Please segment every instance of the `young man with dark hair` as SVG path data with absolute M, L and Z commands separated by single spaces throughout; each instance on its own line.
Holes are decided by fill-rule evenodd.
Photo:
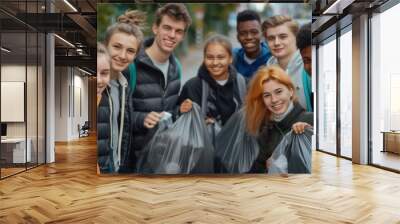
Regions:
M 311 37 L 311 23 L 307 23 L 309 24 L 306 24 L 301 27 L 297 36 L 297 46 L 300 51 L 303 61 L 305 70 L 310 76 L 312 75 L 311 52 L 312 48 Z
M 267 45 L 261 41 L 262 35 L 261 27 L 261 23 L 259 15 L 255 11 L 251 10 L 244 10 L 237 15 L 237 38 L 243 48 L 237 48 L 233 50 L 233 64 L 237 71 L 242 75 L 248 79 L 250 79 L 254 73 L 260 66 L 265 65 L 268 60 L 271 56 L 270 52 Z
M 152 26 L 152 30 L 154 37 L 145 41 L 135 61 L 136 75 L 135 86 L 132 87 L 132 98 L 134 111 L 132 114 L 132 145 L 137 157 L 155 132 L 154 129 L 162 117 L 164 112 L 168 112 L 174 115 L 176 114 L 177 102 L 180 89 L 180 66 L 178 61 L 172 53 L 183 39 L 187 30 L 191 23 L 191 18 L 184 4 L 174 3 L 168 3 L 157 10 L 155 20 Z M 125 73 L 128 77 L 130 72 Z
M 312 58 L 311 51 L 312 53 L 311 23 L 307 23 L 301 27 L 297 36 L 297 46 L 299 49 L 303 60 L 304 68 L 302 76 L 305 82 L 309 85 L 310 89 L 311 89 L 312 64 Z M 313 93 L 310 94 L 311 110 L 313 110 Z

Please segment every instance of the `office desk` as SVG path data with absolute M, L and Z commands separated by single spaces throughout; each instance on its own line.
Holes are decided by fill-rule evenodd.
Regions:
M 25 143 L 25 139 L 26 138 L 8 138 L 4 139 L 1 139 L 1 155 L 2 159 L 6 161 L 6 163 L 20 163 L 31 162 L 31 146 L 32 142 L 30 138 L 29 139 L 28 137 Z M 25 152 L 25 144 L 26 142 L 28 143 Z
M 383 133 L 383 152 L 390 152 L 400 154 L 400 131 L 394 131 L 396 132 L 390 131 L 384 131 L 380 133 Z

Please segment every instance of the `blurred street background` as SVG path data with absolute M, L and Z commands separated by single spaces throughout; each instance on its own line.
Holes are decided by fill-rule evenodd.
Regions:
M 224 3 L 202 4 L 204 3 L 192 3 L 190 4 L 185 4 L 192 18 L 193 22 L 188 31 L 184 40 L 175 51 L 175 55 L 177 55 L 182 65 L 183 73 L 181 87 L 190 78 L 196 76 L 198 70 L 203 60 L 203 43 L 205 39 L 213 33 L 217 33 L 225 35 L 231 40 L 233 47 L 240 47 L 236 37 L 236 17 L 237 13 L 246 9 L 251 9 L 257 11 L 260 15 L 262 21 L 271 16 L 278 15 L 288 15 L 292 17 L 301 25 L 311 22 L 311 4 L 305 3 L 237 3 L 228 4 Z M 151 27 L 156 9 L 161 5 L 157 4 L 134 4 L 112 3 L 99 3 L 97 6 L 97 25 L 97 41 L 103 41 L 106 29 L 110 25 L 116 22 L 117 17 L 122 14 L 127 10 L 136 9 L 143 11 L 147 13 L 147 29 L 144 30 L 145 37 L 152 37 Z

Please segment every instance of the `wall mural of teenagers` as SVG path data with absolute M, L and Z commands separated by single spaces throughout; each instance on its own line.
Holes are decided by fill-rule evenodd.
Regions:
M 310 61 L 303 49 L 311 45 L 311 34 L 309 29 L 305 29 L 311 22 L 311 8 L 310 4 L 246 3 L 224 4 L 180 4 L 176 3 L 158 4 L 105 4 L 98 4 L 97 96 L 98 101 L 98 174 L 134 173 L 157 174 L 261 173 L 278 174 L 311 173 L 311 139 L 313 132 L 313 123 L 311 83 L 311 73 L 307 66 Z

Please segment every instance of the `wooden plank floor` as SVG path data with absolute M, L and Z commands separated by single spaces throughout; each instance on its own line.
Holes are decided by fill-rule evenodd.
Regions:
M 256 175 L 168 177 L 120 176 L 112 176 L 100 177 L 96 175 L 96 148 L 94 137 L 66 144 L 56 144 L 56 163 L 40 167 L 0 181 L 0 223 L 180 223 L 374 223 L 400 223 L 400 175 L 368 166 L 352 165 L 350 161 L 340 159 L 318 152 L 313 153 L 313 175 L 295 175 L 287 177 Z
M 13 174 L 15 174 L 22 171 L 25 171 L 26 169 L 25 167 L 21 168 L 23 167 L 19 167 L 17 168 L 0 168 L 1 170 L 1 176 L 2 178 L 5 177 L 9 176 Z

